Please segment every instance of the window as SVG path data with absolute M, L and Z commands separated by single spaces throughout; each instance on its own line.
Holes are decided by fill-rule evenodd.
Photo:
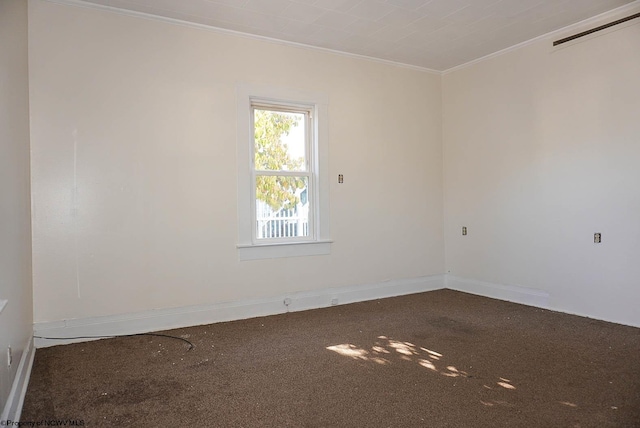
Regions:
M 310 148 L 314 146 L 313 137 L 313 107 L 287 104 L 276 104 L 259 100 L 252 100 L 252 128 L 253 132 L 252 157 L 253 161 L 252 178 L 254 194 L 252 198 L 252 212 L 255 225 L 253 241 L 276 242 L 284 242 L 313 239 L 315 235 L 315 225 L 313 220 L 314 190 L 314 165 Z
M 328 231 L 328 180 L 327 173 L 326 114 L 327 106 L 326 97 L 291 90 L 248 86 L 239 86 L 238 91 L 238 247 L 240 260 L 329 254 L 330 242 Z

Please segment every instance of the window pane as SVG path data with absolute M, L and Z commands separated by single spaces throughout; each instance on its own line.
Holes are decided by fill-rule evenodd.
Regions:
M 255 108 L 254 113 L 254 138 L 255 166 L 256 170 L 263 170 L 306 171 L 306 143 L 305 114 L 261 109 Z
M 256 176 L 256 237 L 260 239 L 302 237 L 309 236 L 309 213 L 308 190 L 308 177 L 278 176 Z

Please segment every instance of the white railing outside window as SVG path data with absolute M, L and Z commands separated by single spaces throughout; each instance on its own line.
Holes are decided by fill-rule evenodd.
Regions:
M 281 238 L 302 237 L 309 236 L 309 221 L 308 204 L 304 204 L 299 203 L 294 209 L 283 209 L 275 211 L 267 204 L 257 199 L 256 204 L 256 235 L 258 239 Z

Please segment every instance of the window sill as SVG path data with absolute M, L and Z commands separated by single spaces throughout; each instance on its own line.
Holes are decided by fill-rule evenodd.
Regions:
M 322 240 L 320 241 L 297 242 L 291 243 L 259 244 L 260 245 L 238 245 L 239 261 L 279 258 L 309 256 L 322 255 L 326 255 L 330 254 L 332 240 Z

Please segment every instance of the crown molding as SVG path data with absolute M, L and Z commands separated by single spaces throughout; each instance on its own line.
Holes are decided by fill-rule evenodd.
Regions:
M 471 66 L 525 47 L 545 39 L 557 37 L 569 32 L 580 29 L 585 26 L 599 22 L 636 9 L 640 7 L 640 0 L 636 0 L 628 4 L 586 19 L 554 31 L 547 33 L 501 50 L 484 56 L 448 69 L 441 72 L 442 76 Z
M 245 38 L 281 45 L 357 59 L 418 71 L 441 76 L 446 75 L 533 44 L 542 40 L 559 36 L 563 34 L 626 12 L 632 11 L 640 6 L 640 0 L 636 0 L 628 4 L 542 35 L 459 65 L 441 71 L 415 65 L 378 58 L 326 48 L 264 36 L 257 35 L 169 17 L 148 13 L 88 2 L 83 0 L 43 0 L 51 3 L 104 11 L 132 17 L 162 22 L 204 30 L 222 34 Z
M 63 5 L 103 11 L 109 12 L 132 17 L 162 22 L 204 30 L 222 34 L 257 40 L 270 43 L 309 50 L 368 61 L 437 75 L 442 75 L 442 71 L 431 69 L 424 67 L 352 53 L 295 42 L 264 36 L 257 35 L 218 27 L 154 14 L 145 12 L 136 11 L 79 0 L 44 0 L 48 2 Z

